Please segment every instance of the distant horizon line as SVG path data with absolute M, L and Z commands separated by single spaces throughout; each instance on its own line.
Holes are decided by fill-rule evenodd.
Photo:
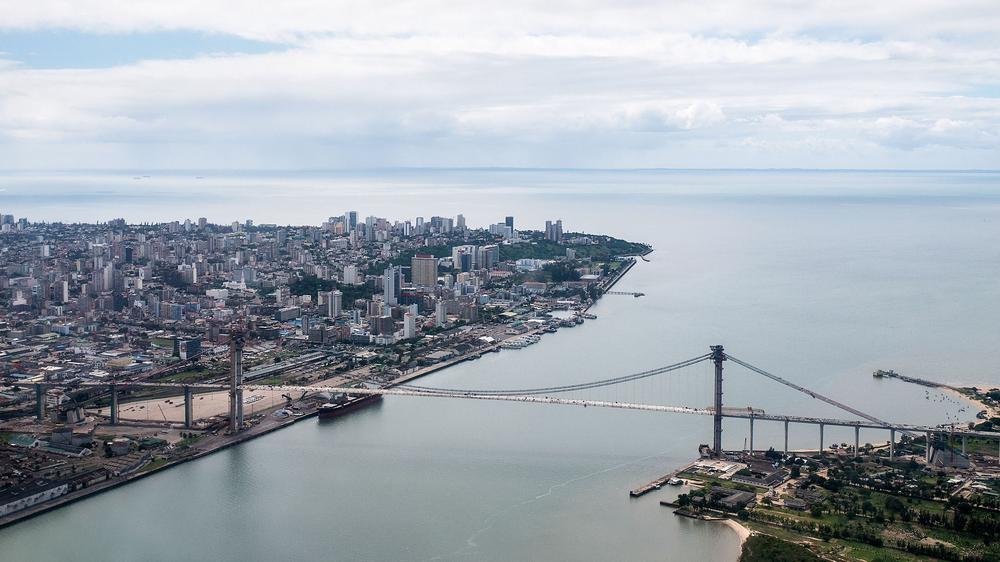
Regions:
M 169 174 L 204 173 L 325 173 L 452 171 L 483 171 L 510 172 L 525 171 L 549 172 L 564 171 L 595 172 L 837 172 L 842 173 L 861 172 L 874 173 L 878 172 L 933 173 L 1000 173 L 1000 168 L 836 168 L 786 167 L 718 167 L 714 168 L 698 167 L 543 167 L 501 166 L 387 166 L 383 167 L 325 168 L 308 167 L 298 168 L 71 168 L 45 169 L 25 168 L 0 170 L 0 175 L 8 174 L 121 173 L 151 172 Z

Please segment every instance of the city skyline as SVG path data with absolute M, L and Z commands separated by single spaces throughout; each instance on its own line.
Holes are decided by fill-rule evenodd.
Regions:
M 4 560 L 690 560 L 754 562 L 1000 560 L 1000 263 L 1000 2 L 996 0 L 516 0 L 463 3 L 444 0 L 0 0 L 0 539 Z

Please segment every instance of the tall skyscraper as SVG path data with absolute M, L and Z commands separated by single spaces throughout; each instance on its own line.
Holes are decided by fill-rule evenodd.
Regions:
M 438 300 L 435 307 L 435 322 L 436 326 L 442 326 L 446 323 L 447 319 L 446 312 L 446 308 L 443 300 Z
M 343 282 L 345 283 L 354 285 L 359 284 L 357 267 L 354 265 L 346 265 L 343 270 Z
M 476 269 L 478 255 L 477 251 L 478 247 L 474 245 L 464 245 L 452 247 L 452 253 L 453 265 L 456 271 L 460 271 L 464 272 Z
M 336 318 L 342 313 L 342 303 L 343 293 L 338 290 L 333 290 L 328 293 L 326 297 L 327 311 L 327 316 L 331 318 Z
M 505 219 L 505 225 L 510 228 L 511 233 L 513 233 L 514 229 L 514 217 L 512 216 L 506 216 Z
M 437 258 L 430 255 L 425 255 L 417 254 L 412 258 L 411 265 L 411 272 L 414 285 L 421 287 L 434 287 L 437 283 Z
M 562 240 L 563 228 L 561 219 L 554 223 L 551 221 L 546 221 L 545 226 L 545 239 L 556 242 L 561 242 Z
M 459 230 L 465 230 L 466 226 L 466 222 L 465 218 L 463 214 L 458 214 L 456 218 L 456 228 Z
M 383 282 L 384 300 L 387 305 L 397 305 L 398 301 L 400 285 L 399 281 L 400 271 L 398 267 L 391 266 L 385 269 L 383 276 Z
M 403 322 L 403 339 L 409 339 L 414 338 L 416 334 L 416 330 L 415 315 L 411 312 L 404 313 Z
M 478 249 L 477 263 L 479 268 L 489 269 L 496 265 L 499 261 L 500 254 L 499 251 L 499 246 L 492 244 L 490 245 L 483 246 Z

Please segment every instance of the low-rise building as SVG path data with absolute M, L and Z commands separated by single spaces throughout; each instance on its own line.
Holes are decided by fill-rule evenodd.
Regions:
M 69 490 L 69 482 L 50 482 L 42 481 L 29 484 L 9 490 L 0 493 L 0 517 L 5 516 L 60 496 L 66 494 Z

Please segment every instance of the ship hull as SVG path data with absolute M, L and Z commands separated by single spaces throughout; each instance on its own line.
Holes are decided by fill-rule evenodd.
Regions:
M 384 397 L 379 394 L 373 394 L 351 399 L 343 404 L 338 404 L 330 406 L 325 405 L 320 407 L 318 411 L 318 417 L 324 419 L 335 418 L 355 410 L 381 402 Z

